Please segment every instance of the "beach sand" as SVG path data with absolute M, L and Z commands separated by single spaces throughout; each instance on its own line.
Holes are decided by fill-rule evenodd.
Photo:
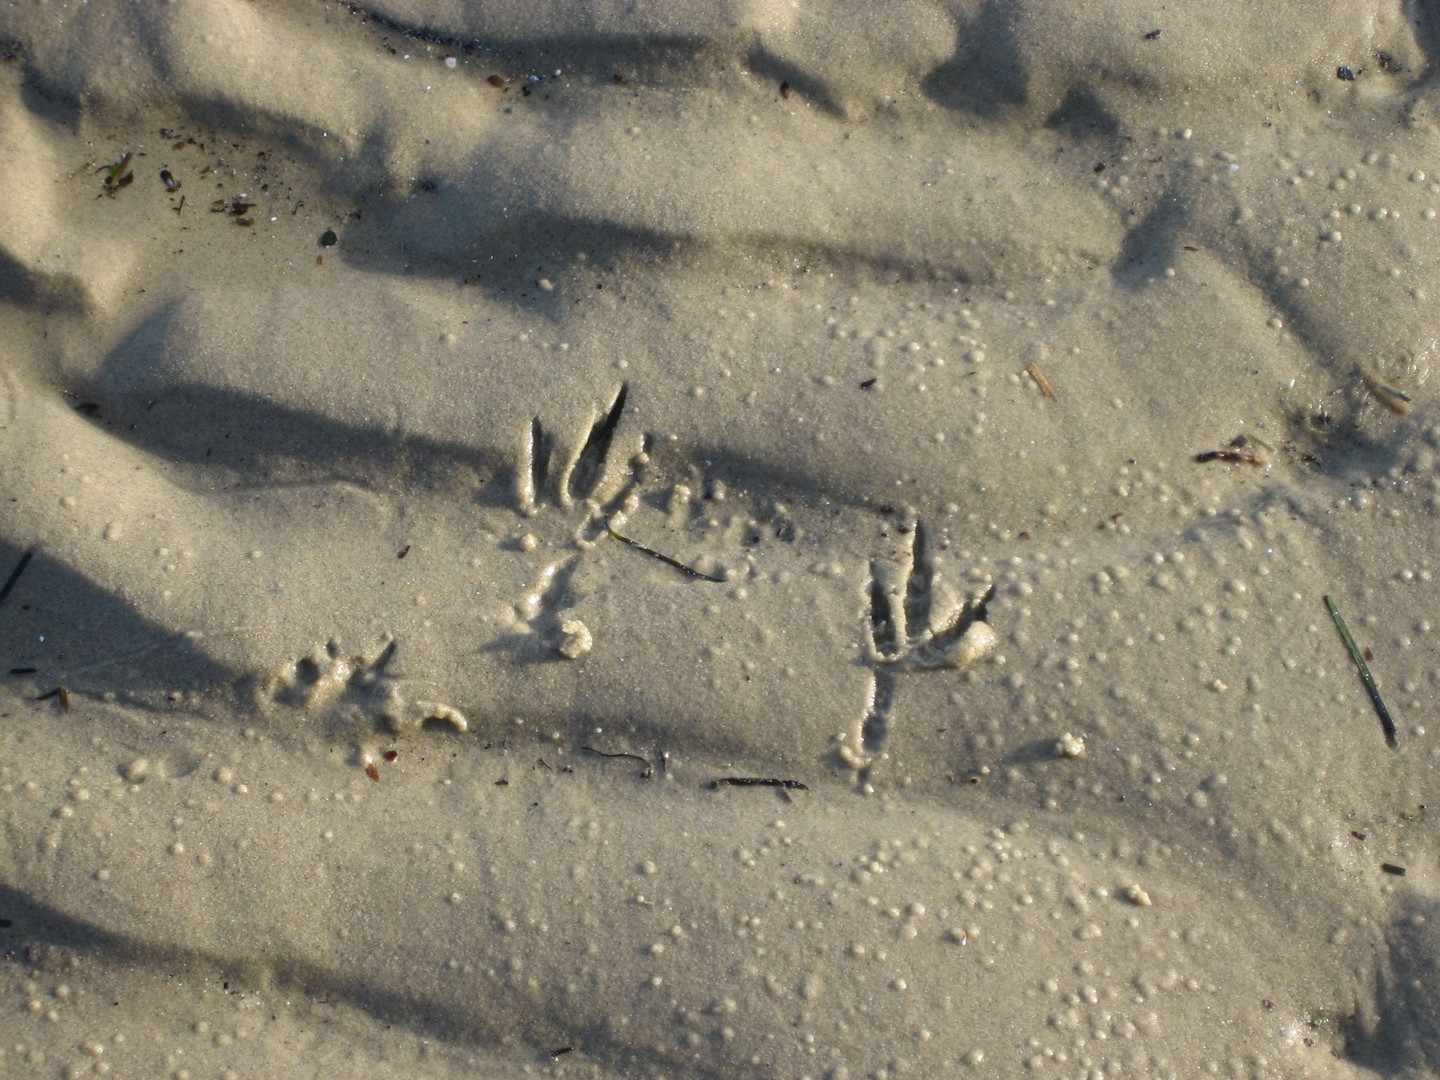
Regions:
M 1440 866 L 1435 822 L 1440 416 L 1433 394 L 1440 270 L 1440 135 L 1434 85 L 1440 13 L 1399 1 L 1188 5 L 1060 0 L 917 3 L 473 3 L 68 5 L 51 0 L 0 12 L 0 581 L 0 739 L 0 1075 L 179 1077 L 1334 1078 L 1434 1076 L 1440 1069 Z M 1392 747 L 1324 599 L 1344 614 L 1394 719 Z

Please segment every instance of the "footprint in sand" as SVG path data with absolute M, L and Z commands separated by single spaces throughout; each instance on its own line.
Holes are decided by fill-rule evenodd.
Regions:
M 883 758 L 883 749 L 892 721 L 898 677 L 906 673 L 963 668 L 993 654 L 999 637 L 986 620 L 988 604 L 996 592 L 993 582 L 977 595 L 961 597 L 942 573 L 939 552 L 932 548 L 927 527 L 912 513 L 894 528 L 901 538 L 898 558 L 872 560 L 870 567 L 866 657 L 874 667 L 865 714 L 853 737 L 839 743 L 840 756 L 866 783 L 873 767 Z

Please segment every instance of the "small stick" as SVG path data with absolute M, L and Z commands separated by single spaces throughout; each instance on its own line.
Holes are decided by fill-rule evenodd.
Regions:
M 1255 455 L 1241 452 L 1233 449 L 1215 451 L 1208 451 L 1197 454 L 1194 460 L 1198 463 L 1205 463 L 1218 460 L 1228 462 L 1246 464 L 1262 468 L 1268 464 L 1265 460 Z
M 716 583 L 725 583 L 725 578 L 710 575 L 695 569 L 676 559 L 648 547 L 635 540 L 621 534 L 607 523 L 606 529 L 612 537 L 634 548 L 652 556 L 669 565 L 691 576 Z
M 1377 685 L 1365 659 L 1331 597 L 1326 595 L 1323 600 L 1357 668 L 1377 714 L 1381 722 L 1386 742 L 1393 748 L 1398 748 L 1396 728 L 1390 713 L 1381 696 Z
M 1395 864 L 1387 863 L 1382 863 L 1380 868 L 1385 873 L 1397 876 L 1404 876 L 1406 873 L 1406 868 Z
M 641 774 L 641 779 L 650 779 L 653 774 L 653 768 L 651 762 L 640 756 L 628 753 L 609 753 L 587 746 L 582 746 L 581 749 L 601 757 L 610 758 L 628 759 L 643 764 L 645 771 Z
M 37 702 L 48 700 L 52 698 L 57 698 L 62 712 L 69 713 L 69 693 L 67 688 L 62 685 L 55 688 L 35 698 Z
M 710 785 L 711 789 L 717 789 L 722 786 L 765 786 L 791 790 L 809 790 L 807 785 L 799 781 L 788 779 L 743 777 L 723 777 L 712 781 Z
M 1402 390 L 1381 380 L 1377 375 L 1362 367 L 1360 371 L 1363 380 L 1372 393 L 1388 408 L 1400 415 L 1408 414 L 1412 410 L 1413 398 Z
M 0 589 L 0 602 L 3 602 L 13 589 L 32 558 L 34 552 L 26 551 L 21 557 L 6 582 Z
M 1026 369 L 1044 394 L 1052 400 L 1058 401 L 1058 397 L 1051 383 L 1035 362 L 1031 362 Z

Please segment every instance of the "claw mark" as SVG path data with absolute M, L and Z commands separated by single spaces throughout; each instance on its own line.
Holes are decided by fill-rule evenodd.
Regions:
M 890 729 L 900 673 L 964 667 L 991 654 L 998 640 L 986 619 L 988 604 L 994 594 L 993 583 L 976 597 L 958 597 L 943 578 L 926 527 L 911 516 L 898 531 L 909 539 L 899 561 L 873 560 L 869 587 L 868 658 L 875 667 L 864 716 L 854 735 L 841 741 L 840 751 L 845 762 L 864 773 L 878 759 Z
M 871 607 L 870 620 L 870 658 L 879 662 L 889 662 L 901 654 L 904 621 L 903 611 L 897 610 L 895 595 L 896 590 L 891 587 L 891 569 L 885 564 L 874 560 L 871 565 L 870 598 Z
M 569 507 L 577 498 L 583 500 L 593 496 L 602 489 L 610 467 L 611 450 L 628 394 L 628 385 L 622 383 L 606 413 L 593 422 L 589 434 L 572 463 L 560 479 L 560 501 L 562 506 Z
M 516 479 L 517 499 L 521 512 L 529 515 L 535 512 L 538 500 L 544 491 L 548 470 L 549 458 L 553 448 L 543 428 L 539 417 L 533 420 L 527 436 L 522 441 Z
M 621 383 L 606 409 L 594 408 L 584 428 L 586 435 L 564 446 L 543 425 L 539 416 L 534 419 L 521 441 L 515 481 L 518 508 L 526 516 L 534 515 L 547 501 L 567 510 L 578 503 L 593 502 L 599 506 L 609 505 L 623 488 L 629 471 L 616 438 L 628 396 L 628 384 Z
M 370 667 L 371 674 L 377 677 L 384 674 L 385 670 L 395 655 L 398 648 L 398 642 L 392 639 L 385 646 Z

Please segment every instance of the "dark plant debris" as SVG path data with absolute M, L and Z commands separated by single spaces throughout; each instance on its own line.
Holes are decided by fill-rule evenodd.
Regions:
M 1332 598 L 1326 594 L 1323 601 L 1352 660 L 1355 664 L 1381 724 L 1386 743 L 1392 748 L 1398 748 L 1397 730 L 1392 717 L 1382 697 L 1364 656 Z
M 22 554 L 3 586 L 0 586 L 0 602 L 4 601 L 14 588 L 33 557 L 33 551 L 27 551 Z
M 253 218 L 245 216 L 258 204 L 243 201 L 239 198 L 227 199 L 221 198 L 212 202 L 210 207 L 211 213 L 222 213 L 227 214 L 234 219 L 237 226 L 244 227 L 249 227 L 253 225 Z
M 1220 461 L 1232 463 L 1245 464 L 1257 467 L 1264 467 L 1269 463 L 1256 455 L 1232 449 L 1208 451 L 1197 454 L 1194 459 L 1198 463 L 1207 463 L 1213 461 Z
M 626 759 L 634 761 L 644 766 L 644 770 L 641 775 L 642 779 L 650 779 L 654 772 L 652 763 L 643 757 L 626 752 L 612 753 L 606 752 L 587 746 L 582 746 L 581 749 L 601 757 L 619 759 Z
M 35 700 L 41 702 L 52 699 L 57 699 L 62 713 L 68 713 L 70 709 L 69 691 L 65 686 L 58 686 L 38 696 Z
M 120 191 L 134 182 L 134 174 L 130 167 L 133 156 L 132 152 L 126 152 L 118 161 L 110 165 L 102 166 L 94 171 L 98 174 L 104 173 L 102 184 L 102 194 L 113 197 Z

